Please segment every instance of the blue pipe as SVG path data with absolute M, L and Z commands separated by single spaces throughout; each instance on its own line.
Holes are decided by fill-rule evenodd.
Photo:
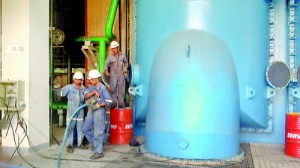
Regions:
M 60 168 L 60 161 L 62 154 L 63 148 L 65 144 L 65 142 L 68 132 L 69 126 L 72 120 L 79 110 L 80 110 L 85 107 L 89 105 L 87 104 L 85 104 L 77 108 L 71 116 L 70 120 L 68 121 L 64 135 L 63 142 L 62 142 L 59 154 L 57 161 L 57 166 L 55 167 Z
M 75 110 L 67 124 L 66 129 L 64 135 L 63 142 L 62 142 L 59 154 L 57 161 L 57 166 L 55 167 L 60 168 L 60 161 L 62 154 L 63 148 L 65 144 L 65 141 L 67 136 L 70 123 L 79 110 L 80 110 L 85 107 L 89 105 L 87 104 L 85 104 L 79 107 Z M 108 124 L 108 129 L 107 127 L 106 133 L 104 139 L 104 143 L 107 140 L 109 131 L 110 129 L 110 122 L 107 114 L 105 111 L 105 118 Z

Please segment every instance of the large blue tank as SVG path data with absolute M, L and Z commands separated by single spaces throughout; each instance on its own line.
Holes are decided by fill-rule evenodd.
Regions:
M 146 147 L 150 152 L 169 157 L 195 159 L 221 159 L 236 156 L 239 151 L 239 97 L 236 71 L 230 51 L 223 41 L 205 32 L 197 30 L 185 30 L 179 32 L 170 34 L 160 45 L 155 56 L 150 75 L 148 102 L 148 107 L 146 121 Z
M 243 1 L 237 0 L 157 0 L 135 0 L 136 9 L 135 60 L 139 71 L 135 67 L 133 84 L 139 93 L 135 98 L 134 117 L 134 135 L 144 134 L 143 130 L 147 115 L 146 130 L 146 147 L 154 153 L 168 156 L 190 158 L 224 158 L 236 154 L 237 145 L 235 140 L 236 134 L 236 120 L 231 115 L 225 116 L 226 112 L 232 115 L 238 100 L 239 106 L 238 112 L 240 117 L 240 126 L 252 128 L 266 128 L 268 118 L 266 92 L 267 84 L 265 78 L 265 74 L 269 58 L 269 0 L 247 0 Z M 190 96 L 198 100 L 202 96 L 209 96 L 198 87 L 208 87 L 210 94 L 230 99 L 221 100 L 216 96 L 212 96 L 212 100 L 216 100 L 215 104 L 208 101 L 201 105 L 203 109 L 196 102 L 173 112 L 164 112 L 178 106 L 173 103 L 178 101 L 178 96 L 172 96 L 172 92 L 185 93 L 185 86 L 178 89 L 170 88 L 177 78 L 171 77 L 173 72 L 184 76 L 189 74 L 170 71 L 170 78 L 166 79 L 171 86 L 159 87 L 164 90 L 157 91 L 153 87 L 153 82 L 158 85 L 162 78 L 155 78 L 162 71 L 161 63 L 169 68 L 173 66 L 180 67 L 173 59 L 177 59 L 177 49 L 171 47 L 183 45 L 181 39 L 172 37 L 178 32 L 185 31 L 198 30 L 198 33 L 189 33 L 201 38 L 203 34 L 211 37 L 204 40 L 215 39 L 219 46 L 212 45 L 211 49 L 228 48 L 230 54 L 219 55 L 223 58 L 231 58 L 237 75 L 238 85 L 231 83 L 235 87 L 236 93 L 232 88 L 227 92 L 225 88 L 214 90 L 207 85 L 215 80 L 219 82 L 234 78 L 234 74 L 227 74 L 223 76 L 217 76 L 217 72 L 208 79 L 194 79 L 199 82 L 203 80 L 204 84 L 191 86 L 196 87 L 195 93 L 200 97 Z M 227 138 L 232 140 L 230 146 L 234 148 L 223 151 L 215 151 L 206 155 L 199 150 L 190 154 L 186 153 L 174 152 L 172 147 L 177 148 L 183 148 L 192 142 L 196 142 L 195 138 L 199 138 L 199 134 L 207 134 L 223 136 L 228 133 Z M 199 58 L 212 68 L 216 68 L 215 71 L 211 69 L 207 72 L 215 72 L 222 71 L 224 66 L 229 66 L 229 64 L 221 64 L 224 60 L 214 55 L 207 55 L 206 57 L 213 57 L 216 61 L 211 62 L 200 53 L 195 61 L 190 63 L 200 67 L 196 71 L 203 72 L 205 67 L 200 66 Z M 224 121 L 233 121 L 232 128 L 227 132 L 222 129 L 224 125 L 216 115 L 209 117 L 209 113 L 217 112 L 215 105 L 222 107 L 223 111 L 219 113 Z M 170 44 L 168 56 L 161 58 L 157 58 L 158 53 L 166 39 L 174 39 Z M 168 150 L 161 148 L 162 144 L 168 143 L 173 141 L 172 137 L 181 135 L 176 133 L 172 136 L 166 135 L 182 131 L 183 141 L 173 143 L 176 147 L 171 145 Z M 198 133 L 186 126 L 191 122 L 190 117 L 194 123 L 199 122 L 198 128 L 203 126 L 202 116 L 207 119 L 208 126 L 204 130 L 200 129 Z M 165 97 L 166 93 L 170 95 L 170 104 L 163 104 L 155 105 L 153 98 Z M 195 149 L 202 149 L 201 142 L 208 142 L 220 144 L 211 137 L 202 138 Z M 182 118 L 182 114 L 187 114 L 194 109 L 199 113 L 197 117 L 190 115 Z M 194 45 L 201 41 L 180 37 Z M 181 127 L 176 128 L 174 122 L 181 122 Z M 228 108 L 226 101 L 233 102 L 232 107 Z M 168 128 L 163 121 L 168 121 L 172 122 Z M 159 122 L 155 120 L 155 116 L 159 116 Z M 223 146 L 228 145 L 225 139 Z M 197 47 L 203 49 L 204 44 Z M 185 140 L 186 136 L 193 140 Z M 156 136 L 160 139 L 151 139 Z M 153 131 L 153 125 L 157 125 Z M 229 87 L 230 82 L 225 86 Z M 173 117 L 177 120 L 172 121 Z M 219 131 L 220 128 L 225 132 Z M 199 74 L 198 78 L 203 76 Z M 161 61 L 165 61 L 156 65 Z

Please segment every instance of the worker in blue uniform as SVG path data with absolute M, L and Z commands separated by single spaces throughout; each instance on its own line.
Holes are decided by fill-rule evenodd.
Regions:
M 99 71 L 94 69 L 89 72 L 89 77 L 93 86 L 91 86 L 89 90 L 85 95 L 88 104 L 90 104 L 83 130 L 83 132 L 86 137 L 92 146 L 93 146 L 92 149 L 94 153 L 90 158 L 91 159 L 96 159 L 104 157 L 103 152 L 103 148 L 105 133 L 105 119 L 106 107 L 110 107 L 112 102 L 112 99 L 109 93 L 106 88 L 101 82 L 101 76 L 99 72 Z
M 68 101 L 67 112 L 66 120 L 69 121 L 73 113 L 80 106 L 84 104 L 84 98 L 85 88 L 82 84 L 83 79 L 83 75 L 81 71 L 76 71 L 73 76 L 73 84 L 69 84 L 65 86 L 61 89 L 60 96 L 67 96 Z M 84 136 L 82 132 L 82 130 L 84 123 L 84 111 L 82 108 L 74 117 L 70 123 L 69 129 L 66 131 L 68 131 L 66 144 L 68 153 L 73 153 L 73 134 L 75 126 L 76 124 L 77 132 L 77 143 L 79 147 L 79 148 L 86 149 L 88 148 L 82 144 L 82 141 Z
M 117 107 L 121 108 L 125 107 L 124 100 L 123 90 L 124 88 L 124 81 L 125 77 L 127 74 L 128 62 L 126 56 L 119 51 L 119 43 L 116 41 L 112 41 L 110 45 L 111 51 L 112 49 L 112 54 L 109 55 L 106 60 L 104 69 L 105 73 L 105 75 L 110 77 L 110 91 L 113 101 L 113 107 Z M 110 72 L 107 70 L 110 69 Z

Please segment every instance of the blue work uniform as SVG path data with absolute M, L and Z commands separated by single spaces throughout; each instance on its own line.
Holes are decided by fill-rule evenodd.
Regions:
M 68 101 L 67 112 L 67 118 L 66 116 L 67 124 L 70 119 L 72 115 L 78 107 L 84 104 L 84 99 L 85 87 L 82 85 L 79 91 L 74 84 L 70 84 L 65 86 L 61 89 L 61 93 L 60 96 L 67 96 Z M 71 122 L 69 126 L 67 137 L 66 147 L 67 146 L 73 146 L 73 134 L 75 125 L 76 123 L 77 133 L 77 143 L 79 147 L 82 143 L 83 137 L 84 136 L 82 131 L 84 123 L 84 109 L 81 109 L 74 117 Z
M 101 107 L 96 109 L 89 108 L 86 118 L 85 123 L 83 128 L 83 132 L 86 137 L 90 143 L 91 144 L 93 145 L 93 152 L 96 153 L 100 154 L 103 152 L 103 148 L 105 133 L 105 117 L 106 109 L 105 107 Z M 100 97 L 98 100 L 95 95 L 91 97 L 97 104 L 105 103 L 106 107 L 110 107 L 112 100 L 110 95 L 105 86 L 101 83 L 98 87 L 92 86 L 94 87 L 90 87 L 88 92 L 92 92 L 96 90 L 100 93 Z
M 105 64 L 104 71 L 108 71 L 108 67 L 110 67 L 110 90 L 111 94 L 114 104 L 118 103 L 119 107 L 125 107 L 124 102 L 123 87 L 124 89 L 124 81 L 123 68 L 128 68 L 128 62 L 126 56 L 120 52 L 118 58 L 112 54 L 109 55 L 106 60 Z

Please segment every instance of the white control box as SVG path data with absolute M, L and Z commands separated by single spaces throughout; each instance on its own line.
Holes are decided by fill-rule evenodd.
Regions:
M 0 81 L 0 110 L 6 110 L 13 111 L 18 110 L 16 111 L 23 110 L 25 107 L 25 99 L 24 101 L 25 95 L 25 86 L 24 81 Z

